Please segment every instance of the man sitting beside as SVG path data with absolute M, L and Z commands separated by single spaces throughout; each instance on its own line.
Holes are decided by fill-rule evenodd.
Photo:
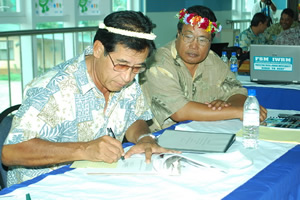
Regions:
M 140 81 L 144 93 L 154 115 L 153 123 L 151 127 L 152 130 L 164 128 L 176 123 L 187 120 L 204 121 L 209 121 L 231 119 L 243 119 L 243 106 L 247 96 L 247 91 L 236 78 L 229 68 L 220 58 L 217 54 L 210 50 L 210 46 L 216 32 L 221 31 L 221 27 L 218 23 L 214 14 L 209 8 L 202 6 L 193 6 L 187 9 L 183 9 L 179 12 L 177 28 L 177 38 L 165 46 L 160 48 L 149 61 L 150 67 L 143 76 L 140 76 Z M 266 115 L 266 110 L 261 107 L 261 120 L 265 119 Z

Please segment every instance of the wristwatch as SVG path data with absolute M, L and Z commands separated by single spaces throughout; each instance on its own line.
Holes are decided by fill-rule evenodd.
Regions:
M 154 139 L 155 141 L 156 139 L 156 137 L 151 133 L 146 133 L 148 134 L 143 134 L 138 137 L 137 142 L 137 143 L 143 138 L 148 136 Z

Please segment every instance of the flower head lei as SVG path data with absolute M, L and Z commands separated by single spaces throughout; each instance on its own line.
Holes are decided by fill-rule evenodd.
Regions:
M 217 22 L 211 22 L 208 18 L 202 17 L 198 15 L 195 13 L 188 13 L 186 9 L 182 9 L 176 16 L 178 17 L 180 23 L 189 24 L 192 26 L 196 26 L 203 29 L 208 32 L 214 33 L 215 32 L 220 32 L 222 28 L 222 26 Z
M 122 29 L 111 27 L 106 26 L 104 23 L 100 23 L 98 28 L 105 29 L 109 32 L 126 36 L 138 38 L 150 40 L 154 40 L 156 37 L 156 35 L 152 33 L 147 33 L 131 31 L 123 29 Z

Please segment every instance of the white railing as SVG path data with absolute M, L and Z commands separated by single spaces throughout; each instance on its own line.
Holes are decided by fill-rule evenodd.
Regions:
M 22 99 L 23 87 L 35 77 L 40 75 L 52 67 L 81 53 L 85 47 L 92 44 L 97 27 L 77 27 L 75 28 L 45 29 L 43 30 L 30 30 L 18 31 L 0 32 L 0 103 L 0 112 L 12 105 L 21 103 Z
M 226 20 L 226 24 L 230 24 L 231 28 L 231 29 L 235 30 L 239 30 L 241 32 L 249 27 L 250 25 L 251 20 L 249 19 L 245 19 L 243 20 Z

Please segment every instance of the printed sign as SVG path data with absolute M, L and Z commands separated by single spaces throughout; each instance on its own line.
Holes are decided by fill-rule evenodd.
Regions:
M 261 56 L 254 56 L 253 61 L 254 70 L 274 71 L 282 71 L 289 72 L 293 71 L 293 58 L 291 57 L 279 57 Z
M 100 13 L 100 0 L 79 0 L 79 6 L 78 4 L 79 10 L 80 15 L 99 15 Z
M 63 0 L 35 0 L 35 5 L 36 15 L 41 16 L 63 16 Z

